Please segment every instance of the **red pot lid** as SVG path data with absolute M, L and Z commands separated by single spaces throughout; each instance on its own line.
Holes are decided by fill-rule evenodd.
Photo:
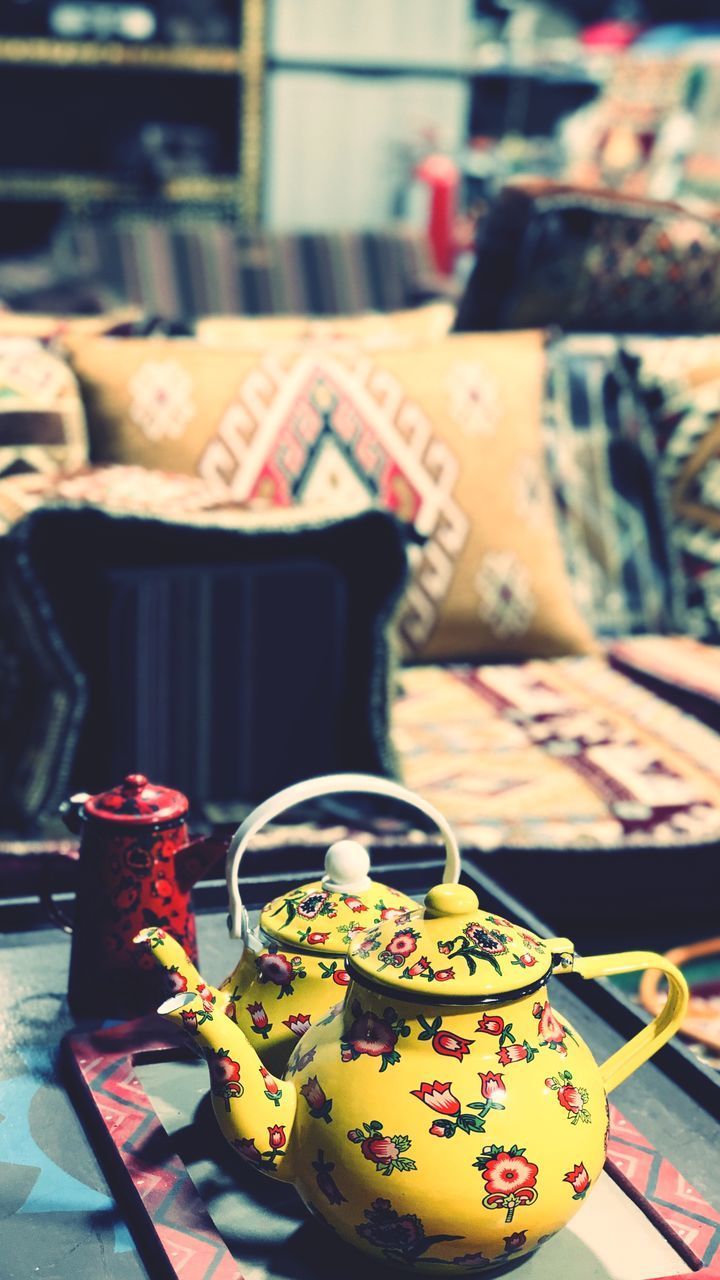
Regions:
M 126 824 L 148 825 L 179 820 L 188 812 L 189 801 L 181 792 L 151 783 L 143 774 L 129 774 L 120 785 L 86 800 L 83 806 L 84 816 Z

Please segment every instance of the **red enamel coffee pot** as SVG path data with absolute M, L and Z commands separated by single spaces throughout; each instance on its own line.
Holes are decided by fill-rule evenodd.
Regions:
M 118 786 L 95 796 L 76 794 L 60 809 L 66 825 L 75 834 L 82 833 L 68 989 L 68 1005 L 76 1017 L 131 1018 L 154 1010 L 157 1002 L 152 980 L 157 970 L 150 955 L 133 945 L 132 938 L 144 927 L 161 926 L 174 936 L 197 963 L 197 936 L 191 896 L 192 884 L 226 854 L 227 841 L 210 837 L 189 841 L 186 819 L 189 803 L 183 793 L 151 783 L 142 774 L 131 774 Z

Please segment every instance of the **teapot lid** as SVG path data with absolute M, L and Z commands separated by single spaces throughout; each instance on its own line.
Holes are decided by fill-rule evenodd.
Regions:
M 130 774 L 117 786 L 105 792 L 86 798 L 83 804 L 83 816 L 124 824 L 143 825 L 153 825 L 180 820 L 187 813 L 189 806 L 188 799 L 181 792 L 151 783 L 143 774 Z
M 431 888 L 422 907 L 353 941 L 347 961 L 351 975 L 355 970 L 361 979 L 411 997 L 446 1003 L 456 1002 L 495 1003 L 500 997 L 519 996 L 542 986 L 553 968 L 553 954 L 549 944 L 530 932 L 498 916 L 480 910 L 477 896 L 469 886 L 444 883 Z
M 379 925 L 402 918 L 410 911 L 417 909 L 417 903 L 403 893 L 371 879 L 368 874 L 370 860 L 366 849 L 359 842 L 341 839 L 327 850 L 324 877 L 278 896 L 265 906 L 260 917 L 260 926 L 264 932 L 284 945 L 338 957 L 346 954 L 349 944 L 365 937 Z

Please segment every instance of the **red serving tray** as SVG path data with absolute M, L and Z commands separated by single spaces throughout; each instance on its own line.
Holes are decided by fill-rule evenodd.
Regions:
M 149 1062 L 192 1061 L 192 1055 L 171 1026 L 155 1014 L 144 1018 L 90 1032 L 74 1031 L 65 1035 L 62 1046 L 67 1083 L 120 1203 L 124 1206 L 141 1254 L 152 1275 L 178 1280 L 243 1280 L 243 1273 L 217 1229 L 189 1173 L 157 1115 L 135 1068 Z M 692 1269 L 705 1277 L 720 1277 L 720 1215 L 614 1106 L 610 1106 L 611 1124 L 606 1171 Z

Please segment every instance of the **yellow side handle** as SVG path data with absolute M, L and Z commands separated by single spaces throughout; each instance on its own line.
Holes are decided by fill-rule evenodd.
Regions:
M 680 1027 L 688 1006 L 689 992 L 686 980 L 677 966 L 658 953 L 642 951 L 627 952 L 589 957 L 575 956 L 572 966 L 573 971 L 588 979 L 653 969 L 664 974 L 668 982 L 668 995 L 664 1006 L 658 1015 L 629 1041 L 607 1059 L 600 1067 L 606 1091 L 610 1093 L 665 1044 Z

